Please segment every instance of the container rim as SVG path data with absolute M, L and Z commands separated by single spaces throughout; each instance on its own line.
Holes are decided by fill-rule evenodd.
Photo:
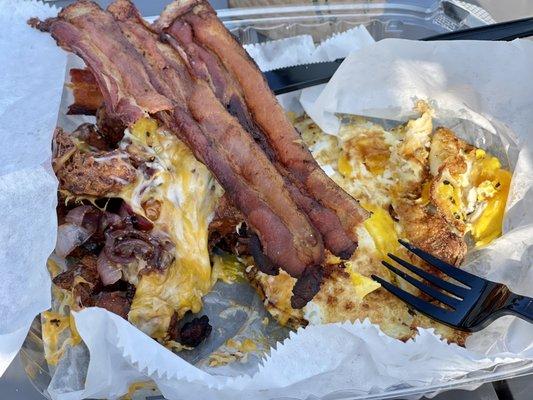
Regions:
M 407 12 L 414 12 L 424 14 L 431 14 L 440 9 L 440 2 L 435 2 L 429 6 L 425 6 L 409 4 L 381 2 L 379 3 L 362 3 L 330 4 L 300 5 L 282 5 L 271 7 L 256 7 L 228 8 L 216 10 L 218 17 L 223 18 L 240 17 L 259 14 L 267 16 L 273 14 L 299 14 L 308 12 L 315 13 L 319 13 L 331 11 L 336 12 L 345 12 L 356 11 L 368 15 L 372 15 L 372 12 L 381 11 L 391 11 L 395 10 Z

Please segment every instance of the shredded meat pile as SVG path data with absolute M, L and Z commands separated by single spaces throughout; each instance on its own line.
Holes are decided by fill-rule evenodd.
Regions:
M 58 127 L 56 130 L 54 140 L 54 154 L 53 167 L 60 184 L 60 188 L 76 195 L 104 197 L 119 192 L 121 188 L 133 182 L 136 178 L 136 170 L 130 161 L 128 153 L 120 150 L 107 150 L 107 143 L 93 126 L 88 124 L 82 124 L 71 136 Z M 72 138 L 77 136 L 96 150 L 92 151 L 83 151 L 76 146 Z
M 43 22 L 31 21 L 32 26 L 50 33 L 61 47 L 78 55 L 84 60 L 100 91 L 108 117 L 127 127 L 143 116 L 150 115 L 187 144 L 197 158 L 207 166 L 225 190 L 227 199 L 241 214 L 249 231 L 256 263 L 266 273 L 277 274 L 280 268 L 302 281 L 295 286 L 294 305 L 301 307 L 312 298 L 320 286 L 324 249 L 344 259 L 349 258 L 357 247 L 356 227 L 368 216 L 357 202 L 326 176 L 303 143 L 271 91 L 258 68 L 223 25 L 206 0 L 176 1 L 170 4 L 154 24 L 146 24 L 130 0 L 117 0 L 105 11 L 93 2 L 81 0 L 62 10 L 57 17 Z M 93 112 L 98 96 L 87 85 L 92 81 L 84 73 L 76 72 L 72 77 L 74 87 L 91 95 L 89 104 L 81 102 L 73 111 L 87 109 Z M 128 169 L 117 162 L 113 167 L 122 180 L 129 180 Z M 94 168 L 90 160 L 78 160 L 75 153 L 71 161 L 73 169 L 82 164 Z

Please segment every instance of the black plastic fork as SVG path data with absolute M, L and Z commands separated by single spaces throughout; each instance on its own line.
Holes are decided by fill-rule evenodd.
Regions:
M 387 254 L 390 258 L 410 271 L 415 275 L 432 284 L 431 286 L 400 270 L 386 261 L 381 261 L 387 268 L 435 300 L 449 307 L 442 307 L 413 295 L 377 276 L 372 275 L 373 279 L 380 283 L 383 287 L 415 309 L 431 318 L 450 326 L 461 330 L 474 332 L 482 329 L 501 316 L 511 314 L 533 323 L 533 298 L 519 295 L 511 292 L 508 287 L 500 283 L 492 282 L 474 275 L 449 264 L 416 247 L 405 241 L 398 240 L 403 246 L 430 265 L 457 281 L 460 285 L 442 279 L 392 254 Z M 443 290 L 438 290 L 435 286 Z

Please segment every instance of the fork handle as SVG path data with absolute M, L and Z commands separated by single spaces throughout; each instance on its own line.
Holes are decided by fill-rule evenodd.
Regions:
M 514 294 L 512 294 L 508 301 L 507 310 L 512 314 L 523 319 L 533 323 L 533 298 L 528 297 Z

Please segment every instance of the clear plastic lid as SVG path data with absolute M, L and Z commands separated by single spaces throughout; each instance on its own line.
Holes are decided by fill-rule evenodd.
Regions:
M 273 7 L 254 7 L 266 2 L 266 0 L 236 0 L 234 5 L 247 5 L 248 7 L 218 10 L 218 15 L 235 36 L 244 44 L 257 43 L 299 35 L 311 35 L 315 41 L 322 41 L 328 37 L 359 25 L 363 24 L 377 41 L 386 38 L 398 38 L 417 39 L 449 31 L 491 23 L 495 22 L 483 9 L 461 1 L 438 1 L 410 0 L 398 2 L 360 2 L 310 5 L 284 5 Z

